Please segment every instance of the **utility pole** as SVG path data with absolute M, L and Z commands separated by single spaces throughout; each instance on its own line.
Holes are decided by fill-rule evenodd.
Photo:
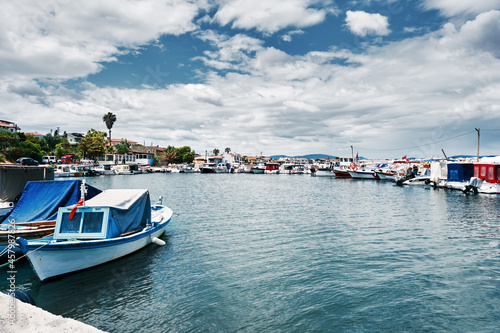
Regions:
M 479 157 L 480 145 L 480 128 L 475 128 L 476 132 L 477 130 L 478 137 L 478 141 L 477 156 L 477 161 L 479 161 Z

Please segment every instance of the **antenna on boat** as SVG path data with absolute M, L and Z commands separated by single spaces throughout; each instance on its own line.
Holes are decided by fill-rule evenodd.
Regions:
M 82 201 L 83 206 L 85 203 L 85 196 L 87 192 L 87 189 L 85 179 L 83 179 L 81 184 L 80 193 L 80 201 Z

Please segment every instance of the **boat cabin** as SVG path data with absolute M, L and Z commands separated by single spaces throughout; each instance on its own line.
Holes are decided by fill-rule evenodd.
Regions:
M 114 189 L 104 191 L 86 202 L 83 206 L 76 207 L 72 206 L 59 208 L 53 238 L 57 240 L 78 239 L 109 239 L 128 235 L 140 231 L 150 223 L 151 219 L 151 206 L 148 190 L 132 190 Z
M 269 171 L 270 172 L 279 170 L 279 164 L 274 162 L 270 162 L 266 163 L 266 171 Z
M 447 163 L 447 180 L 450 181 L 465 182 L 470 181 L 470 178 L 474 176 L 474 163 Z
M 489 183 L 500 183 L 500 164 L 488 164 L 476 163 L 478 164 L 474 164 L 474 177 L 480 178 L 480 179 Z

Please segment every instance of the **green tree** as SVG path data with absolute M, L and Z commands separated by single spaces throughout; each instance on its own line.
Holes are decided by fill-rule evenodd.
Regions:
M 87 132 L 85 137 L 81 140 L 79 144 L 79 148 L 84 154 L 84 156 L 94 159 L 96 159 L 100 156 L 104 155 L 105 151 L 105 139 L 107 134 L 104 132 L 92 129 Z
M 116 121 L 117 120 L 116 115 L 110 112 L 109 112 L 103 116 L 103 121 L 106 125 L 106 126 L 109 131 L 109 142 L 111 145 L 111 129 Z
M 30 157 L 40 162 L 42 161 L 42 158 L 45 152 L 41 150 L 40 145 L 29 141 L 24 141 L 19 143 L 19 145 L 16 150 L 16 155 L 18 154 L 20 155 L 16 158 L 21 157 Z
M 13 133 L 9 131 L 1 131 L 0 134 L 0 148 L 4 151 L 5 151 L 15 143 L 18 141 L 18 137 Z
M 192 149 L 188 146 L 182 146 L 184 147 L 176 148 L 175 150 L 178 157 L 178 163 L 192 163 L 194 159 L 195 155 L 195 152 L 190 150 Z
M 130 152 L 130 143 L 127 141 L 123 140 L 122 139 L 120 143 L 115 145 L 115 147 L 114 147 L 118 155 L 119 154 L 126 154 Z
M 42 144 L 45 144 L 47 147 L 47 151 L 50 153 L 52 153 L 55 149 L 58 143 L 59 144 L 61 142 L 61 138 L 55 133 L 53 136 L 51 133 L 47 133 L 42 139 Z
M 231 151 L 232 150 L 228 147 L 225 148 L 225 153 L 229 154 Z
M 216 155 L 218 155 L 220 151 L 218 151 L 220 150 L 216 148 L 213 150 L 213 154 Z
M 61 142 L 56 145 L 55 152 L 56 157 L 59 158 L 64 155 L 68 153 L 72 153 L 73 152 L 72 147 L 71 145 L 67 139 L 61 139 Z

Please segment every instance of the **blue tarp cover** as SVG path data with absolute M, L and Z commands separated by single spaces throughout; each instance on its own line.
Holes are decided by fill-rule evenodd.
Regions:
M 149 192 L 144 189 L 110 189 L 104 191 L 86 203 L 86 207 L 110 207 L 110 218 L 108 229 L 108 238 L 116 237 L 121 234 L 142 229 L 151 221 L 151 206 Z
M 470 178 L 473 177 L 474 173 L 474 164 L 470 163 L 449 163 L 447 166 L 448 171 L 447 180 L 450 181 L 470 181 Z
M 9 223 L 12 219 L 17 223 L 37 221 L 42 221 L 55 220 L 57 216 L 58 207 L 64 207 L 73 205 L 77 203 L 80 197 L 80 186 L 83 180 L 65 180 L 63 181 L 32 181 L 27 183 L 23 191 L 20 199 L 10 214 L 2 223 Z M 90 185 L 86 185 L 87 189 L 86 200 L 90 199 L 102 191 Z

